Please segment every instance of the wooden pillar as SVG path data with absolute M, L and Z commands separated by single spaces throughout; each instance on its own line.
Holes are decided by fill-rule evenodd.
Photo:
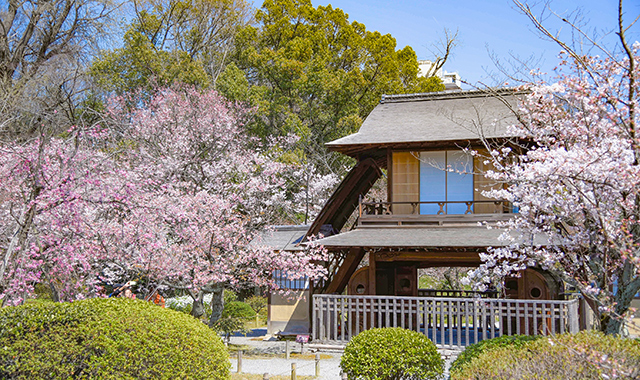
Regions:
M 376 255 L 374 251 L 370 251 L 369 254 L 369 277 L 368 281 L 369 295 L 377 295 L 376 286 Z
M 314 304 L 314 300 L 313 296 L 316 290 L 314 285 L 314 281 L 309 281 L 309 289 L 308 287 L 309 292 L 308 309 L 308 313 L 310 320 L 309 326 L 308 333 L 311 334 L 313 330 L 313 323 L 315 323 L 312 318 L 313 314 Z
M 387 202 L 392 202 L 393 198 L 392 189 L 393 164 L 392 153 L 391 149 L 387 149 Z

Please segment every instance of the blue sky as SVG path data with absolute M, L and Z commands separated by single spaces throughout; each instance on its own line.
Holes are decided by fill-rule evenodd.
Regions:
M 453 56 L 445 66 L 445 70 L 458 72 L 464 80 L 474 83 L 479 81 L 492 85 L 496 84 L 488 74 L 497 72 L 491 58 L 491 54 L 506 63 L 511 53 L 525 60 L 532 56 L 538 64 L 534 65 L 551 74 L 556 63 L 559 47 L 555 44 L 541 39 L 536 33 L 530 21 L 517 11 L 510 0 L 358 0 L 312 0 L 314 6 L 330 4 L 345 11 L 351 21 L 361 22 L 370 30 L 376 30 L 384 34 L 388 33 L 395 37 L 399 48 L 409 45 L 416 51 L 419 60 L 433 57 L 431 45 L 443 36 L 443 29 L 458 30 L 459 45 L 455 49 Z M 579 8 L 590 34 L 597 33 L 599 38 L 617 26 L 617 0 L 597 0 L 551 1 L 550 8 L 563 17 L 567 17 Z M 627 0 L 623 7 L 626 14 L 626 21 L 630 22 L 640 14 L 640 0 Z M 569 28 L 551 16 L 546 23 L 554 30 L 560 30 L 565 39 L 570 40 Z M 640 40 L 640 21 L 628 32 L 627 39 L 633 42 Z M 610 34 L 601 41 L 611 46 L 616 36 Z M 542 7 L 537 7 L 538 14 Z

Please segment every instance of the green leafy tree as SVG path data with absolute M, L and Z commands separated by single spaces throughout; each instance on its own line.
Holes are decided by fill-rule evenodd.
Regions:
M 133 24 L 125 34 L 123 47 L 109 52 L 104 52 L 101 56 L 92 66 L 91 71 L 99 86 L 106 91 L 118 94 L 124 94 L 130 90 L 143 89 L 149 90 L 158 86 L 166 86 L 176 82 L 184 83 L 206 87 L 210 80 L 204 69 L 202 62 L 191 58 L 186 52 L 178 50 L 166 51 L 158 48 L 141 29 L 140 24 Z
M 253 132 L 263 137 L 293 133 L 301 137 L 300 146 L 303 151 L 302 158 L 332 166 L 325 156 L 323 144 L 357 130 L 363 120 L 379 101 L 382 94 L 410 93 L 443 90 L 443 86 L 437 77 L 418 77 L 418 64 L 415 52 L 410 46 L 396 51 L 396 41 L 392 36 L 369 31 L 361 23 L 349 21 L 347 14 L 329 5 L 314 8 L 309 0 L 266 0 L 256 14 L 258 25 L 245 27 L 237 36 L 235 59 L 239 68 L 245 73 L 250 91 L 240 91 L 238 86 L 226 94 L 238 96 L 238 100 L 250 100 L 258 110 L 258 115 L 252 126 Z M 230 82 L 238 84 L 237 73 L 225 73 L 225 92 L 233 74 L 236 79 Z
M 266 297 L 258 296 L 250 296 L 246 301 L 247 304 L 253 309 L 256 314 L 258 314 L 264 309 L 267 307 L 267 301 Z
M 227 344 L 229 344 L 231 334 L 238 332 L 245 333 L 249 331 L 244 324 L 246 320 L 255 316 L 256 314 L 249 304 L 238 301 L 232 301 L 225 304 L 221 317 L 216 322 L 212 328 L 222 334 Z
M 149 90 L 158 86 L 165 87 L 177 82 L 206 87 L 215 81 L 224 67 L 236 33 L 247 22 L 251 7 L 243 0 L 191 0 L 177 1 L 149 0 L 145 1 L 137 0 L 132 3 L 135 16 L 125 32 L 123 46 L 112 50 L 102 52 L 102 56 L 93 63 L 91 71 L 94 78 L 102 90 L 119 94 L 134 90 Z

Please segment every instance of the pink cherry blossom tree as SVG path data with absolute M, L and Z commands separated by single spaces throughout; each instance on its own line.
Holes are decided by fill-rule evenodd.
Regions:
M 48 284 L 55 300 L 69 300 L 82 297 L 94 291 L 95 279 L 93 272 L 95 265 L 108 258 L 101 246 L 98 233 L 109 226 L 111 216 L 124 204 L 120 201 L 126 198 L 126 188 L 111 179 L 119 176 L 123 171 L 115 166 L 110 153 L 93 146 L 105 136 L 98 129 L 90 128 L 85 129 L 71 128 L 65 137 L 40 138 L 20 143 L 12 142 L 0 145 L 0 271 L 0 299 L 11 304 L 18 303 L 31 294 L 36 283 Z
M 123 153 L 127 164 L 135 167 L 136 183 L 143 183 L 142 199 L 134 203 L 153 207 L 153 213 L 144 212 L 133 219 L 162 228 L 153 232 L 152 241 L 161 242 L 156 250 L 145 257 L 144 262 L 163 262 L 163 266 L 156 268 L 155 276 L 163 277 L 163 281 L 170 286 L 189 290 L 197 303 L 201 302 L 204 293 L 214 293 L 212 323 L 218 318 L 222 310 L 222 291 L 225 286 L 249 283 L 258 286 L 274 287 L 271 275 L 276 268 L 315 278 L 323 274 L 323 270 L 313 262 L 322 258 L 322 251 L 274 254 L 271 250 L 250 245 L 257 231 L 273 220 L 272 215 L 278 215 L 280 208 L 291 207 L 286 193 L 284 175 L 291 169 L 276 160 L 277 150 L 272 146 L 263 146 L 246 135 L 241 123 L 245 110 L 237 106 L 231 107 L 213 91 L 201 92 L 191 88 L 161 90 L 154 98 L 128 112 L 118 111 L 125 109 L 123 99 L 111 105 L 110 112 L 122 127 L 123 141 L 132 140 L 132 146 Z
M 126 270 L 129 276 L 188 291 L 200 306 L 204 293 L 214 293 L 212 324 L 222 311 L 222 288 L 250 283 L 256 286 L 275 287 L 271 274 L 277 269 L 315 278 L 323 276 L 325 271 L 317 263 L 323 260 L 323 251 L 314 249 L 299 253 L 275 253 L 268 249 L 250 245 L 257 231 L 290 206 L 291 195 L 285 190 L 283 173 L 292 171 L 277 159 L 278 149 L 253 141 L 243 132 L 242 121 L 247 110 L 227 103 L 213 91 L 200 91 L 187 87 L 161 89 L 149 100 L 134 97 L 113 99 L 107 111 L 109 123 L 84 130 L 74 130 L 68 139 L 54 138 L 22 145 L 6 144 L 0 165 L 0 178 L 9 186 L 3 187 L 2 230 L 8 244 L 0 249 L 3 259 L 0 269 L 3 299 L 18 303 L 33 290 L 33 284 L 47 281 L 64 300 L 95 295 L 100 271 L 112 263 Z
M 520 212 L 504 226 L 507 230 L 503 237 L 509 246 L 492 249 L 483 257 L 485 263 L 473 273 L 474 278 L 486 280 L 536 264 L 558 275 L 581 292 L 597 317 L 600 329 L 606 333 L 620 334 L 625 316 L 629 317 L 631 300 L 640 289 L 640 140 L 638 108 L 639 104 L 639 42 L 629 45 L 625 38 L 620 2 L 619 53 L 601 49 L 602 57 L 581 55 L 564 43 L 559 68 L 559 76 L 552 84 L 541 80 L 521 88 L 530 92 L 516 111 L 518 123 L 512 126 L 512 134 L 518 137 L 523 149 L 494 149 L 488 159 L 493 160 L 497 170 L 487 173 L 490 177 L 505 183 L 506 188 L 488 193 L 494 198 L 511 200 Z M 544 244 L 535 243 L 541 238 L 547 238 Z

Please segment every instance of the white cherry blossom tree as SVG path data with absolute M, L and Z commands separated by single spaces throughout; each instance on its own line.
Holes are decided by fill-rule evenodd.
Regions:
M 613 334 L 621 334 L 624 318 L 631 314 L 630 302 L 640 290 L 640 145 L 639 115 L 640 43 L 631 44 L 625 39 L 622 5 L 620 0 L 617 49 L 607 50 L 595 44 L 601 56 L 581 54 L 562 41 L 556 40 L 563 48 L 556 80 L 549 84 L 540 79 L 519 89 L 530 92 L 515 113 L 519 121 L 510 129 L 522 145 L 517 149 L 505 148 L 493 150 L 490 158 L 497 169 L 486 175 L 505 184 L 505 188 L 489 192 L 492 197 L 510 200 L 520 210 L 513 219 L 502 226 L 508 230 L 503 236 L 508 246 L 491 249 L 483 257 L 485 263 L 472 274 L 476 279 L 487 280 L 493 276 L 499 277 L 528 266 L 540 266 L 558 275 L 581 292 L 595 314 L 601 330 Z M 529 13 L 536 26 L 554 40 L 555 35 L 549 32 Z M 538 244 L 540 238 L 547 240 L 544 244 Z

